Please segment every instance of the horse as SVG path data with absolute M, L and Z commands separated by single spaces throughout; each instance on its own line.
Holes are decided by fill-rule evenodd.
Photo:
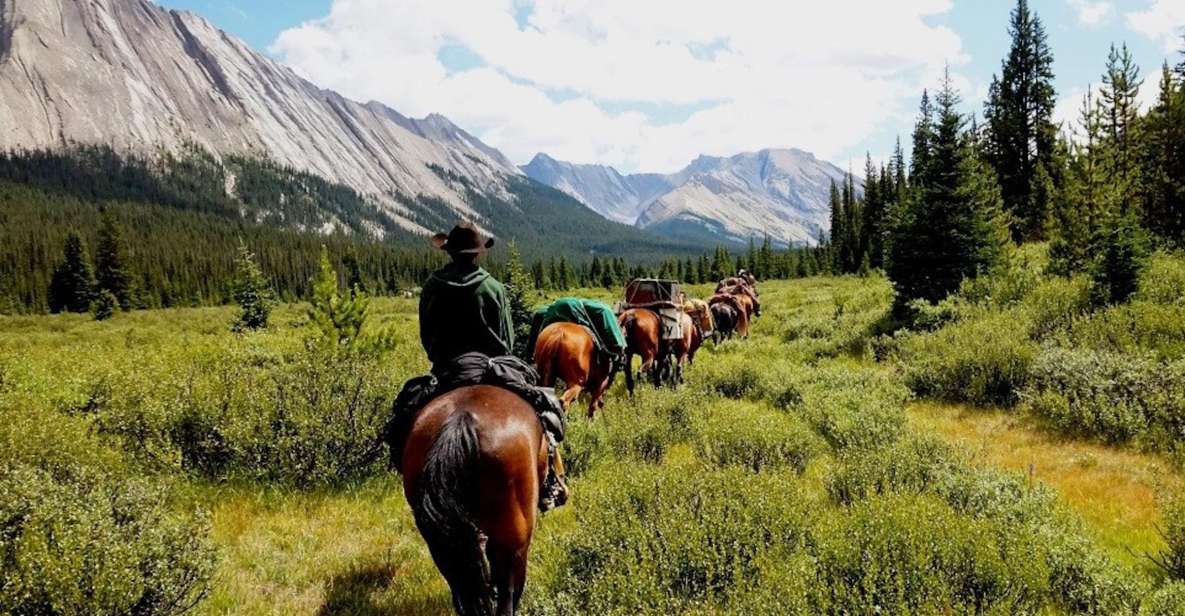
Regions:
M 753 315 L 757 316 L 761 315 L 759 297 L 754 289 L 745 282 L 740 284 L 722 286 L 718 286 L 717 290 L 717 294 L 721 294 L 742 295 L 747 297 L 753 302 Z
M 638 355 L 641 359 L 639 374 L 649 372 L 652 376 L 655 386 L 659 386 L 660 376 L 657 366 L 662 348 L 661 341 L 662 323 L 658 314 L 648 309 L 628 309 L 618 316 L 618 321 L 626 341 L 625 374 L 627 390 L 632 398 L 635 388 L 635 378 L 632 365 L 634 355 Z
M 723 340 L 730 339 L 736 328 L 739 317 L 739 313 L 735 307 L 725 302 L 719 302 L 711 305 L 712 316 L 715 324 L 713 335 L 714 344 L 720 344 Z
M 405 443 L 402 462 L 404 494 L 413 512 L 416 525 L 429 547 L 433 560 L 450 587 L 454 609 L 462 616 L 514 616 L 526 584 L 528 553 L 533 535 L 541 490 L 548 473 L 548 441 L 532 406 L 511 391 L 496 386 L 480 385 L 459 388 L 434 399 L 417 414 Z M 562 483 L 563 469 L 557 453 L 553 470 Z
M 546 327 L 539 333 L 534 350 L 535 363 L 539 373 L 541 384 L 547 387 L 554 387 L 557 378 L 564 381 L 566 389 L 561 398 L 565 408 L 569 408 L 586 389 L 591 395 L 587 413 L 590 418 L 600 409 L 604 407 L 604 393 L 612 383 L 615 373 L 612 358 L 598 352 L 593 334 L 585 327 L 576 323 L 558 322 Z
M 735 320 L 734 331 L 744 337 L 748 337 L 749 325 L 749 318 L 752 312 L 752 306 L 751 301 L 748 297 L 743 295 L 718 294 L 713 296 L 708 300 L 710 305 L 725 303 L 734 309 L 737 313 Z
M 683 372 L 685 364 L 690 363 L 690 359 L 693 353 L 693 346 L 697 349 L 697 327 L 691 316 L 684 311 L 679 311 L 682 337 L 671 342 L 671 351 L 673 363 L 672 368 L 672 386 L 684 383 Z
M 706 301 L 695 299 L 684 301 L 683 310 L 690 316 L 694 326 L 694 333 L 688 355 L 688 363 L 693 364 L 696 352 L 703 343 L 710 332 L 714 332 L 715 326 L 710 306 Z

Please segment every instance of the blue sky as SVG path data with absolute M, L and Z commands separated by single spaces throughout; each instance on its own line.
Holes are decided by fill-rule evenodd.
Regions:
M 361 100 L 377 99 L 410 116 L 439 111 L 521 163 L 541 149 L 561 159 L 612 164 L 622 171 L 672 171 L 701 153 L 720 155 L 761 147 L 800 147 L 840 163 L 860 164 L 865 150 L 884 156 L 896 135 L 907 136 L 920 87 L 933 83 L 948 60 L 970 111 L 979 111 L 986 87 L 1007 49 L 1007 18 L 1013 2 L 1002 0 L 840 0 L 835 10 L 794 2 L 751 2 L 723 14 L 718 6 L 688 2 L 669 5 L 620 1 L 560 3 L 505 0 L 476 3 L 453 0 L 307 0 L 157 0 L 166 7 L 192 10 L 320 84 Z M 1172 24 L 1185 25 L 1185 0 L 1031 0 L 1044 22 L 1053 48 L 1062 116 L 1070 117 L 1087 85 L 1098 82 L 1109 44 L 1126 42 L 1148 77 L 1144 96 L 1152 97 L 1161 61 L 1179 61 Z M 785 23 L 784 37 L 762 20 Z M 893 5 L 893 13 L 873 14 L 882 4 Z

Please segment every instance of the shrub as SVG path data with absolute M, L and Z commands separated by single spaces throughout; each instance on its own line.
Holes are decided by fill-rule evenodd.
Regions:
M 581 506 L 573 511 L 576 519 L 573 531 L 560 537 L 562 560 L 551 579 L 543 577 L 543 590 L 533 596 L 539 605 L 530 606 L 531 613 L 648 614 L 682 613 L 695 606 L 720 605 L 730 593 L 757 574 L 761 554 L 772 545 L 792 550 L 804 543 L 812 504 L 809 498 L 794 489 L 794 483 L 778 473 L 751 474 L 738 468 L 709 471 L 694 467 L 676 469 L 617 465 L 600 470 L 580 483 Z
M 29 465 L 0 465 L 0 563 L 0 614 L 182 614 L 203 598 L 213 566 L 213 553 L 207 539 L 208 527 L 202 515 L 179 515 L 169 510 L 163 489 L 130 477 L 112 477 L 78 467 L 54 474 Z
M 1185 582 L 1173 582 L 1166 585 L 1145 599 L 1139 612 L 1140 616 L 1185 616 Z
M 1166 499 L 1162 511 L 1163 526 L 1161 533 L 1165 541 L 1166 547 L 1162 554 L 1152 557 L 1154 562 L 1171 577 L 1179 581 L 1185 582 L 1185 494 L 1178 494 Z
M 891 444 L 902 434 L 905 424 L 904 404 L 909 398 L 910 393 L 893 378 L 873 370 L 859 369 L 841 363 L 831 366 L 821 366 L 801 377 L 793 384 L 802 395 L 801 413 L 810 425 L 836 450 L 871 449 Z
M 810 460 L 822 450 L 823 446 L 816 434 L 799 419 L 765 409 L 758 405 L 738 405 L 730 406 L 727 413 L 719 412 L 707 413 L 696 427 L 695 450 L 699 458 L 718 466 L 738 465 L 756 473 L 769 468 L 787 466 L 800 473 L 804 471 Z
M 944 443 L 934 438 L 914 437 L 900 441 L 890 446 L 869 451 L 858 451 L 842 458 L 842 463 L 829 478 L 827 484 L 828 493 L 834 501 L 842 505 L 850 505 L 871 496 L 899 492 L 922 493 L 931 488 L 941 476 L 952 471 L 952 453 Z
M 975 520 L 956 514 L 949 506 L 930 496 L 888 496 L 869 499 L 829 521 L 817 534 L 817 612 L 857 614 L 884 613 L 1035 613 L 1042 605 L 1048 589 L 1048 565 L 1034 550 L 1039 543 L 1022 529 L 1003 531 L 988 520 Z
M 904 338 L 899 348 L 907 384 L 916 394 L 945 400 L 983 405 L 1011 405 L 1016 402 L 1018 393 L 1025 383 L 1029 367 L 1037 352 L 1035 345 L 1029 340 L 1023 314 L 1015 309 L 962 321 L 929 334 Z
M 1185 305 L 1167 305 L 1142 302 L 1134 302 L 1100 310 L 1076 322 L 1064 336 L 1056 338 L 1061 346 L 1088 348 L 1103 351 L 1137 354 L 1152 352 L 1163 359 L 1174 359 L 1185 358 Z
M 1149 260 L 1146 268 L 1141 274 L 1138 285 L 1138 290 L 1134 299 L 1151 303 L 1166 305 L 1185 305 L 1185 256 L 1162 253 L 1156 253 Z
M 1037 284 L 1023 300 L 1023 304 L 1031 320 L 1029 329 L 1030 335 L 1034 340 L 1042 340 L 1056 332 L 1065 330 L 1090 311 L 1089 283 L 1083 276 L 1068 279 L 1056 278 L 1044 280 Z
M 1082 350 L 1048 349 L 1041 354 L 1031 369 L 1031 383 L 1025 394 L 1027 405 L 1031 411 L 1064 433 L 1099 438 L 1110 443 L 1121 443 L 1145 436 L 1147 445 L 1166 449 L 1185 439 L 1185 388 L 1180 387 L 1185 380 L 1185 360 L 1162 364 L 1147 356 L 1122 355 Z
M 376 437 L 389 416 L 398 383 L 376 358 L 352 353 L 325 352 L 315 345 L 284 361 L 262 358 L 246 347 L 218 352 L 178 367 L 170 382 L 132 382 L 110 406 L 96 417 L 100 432 L 117 437 L 141 462 L 168 467 L 177 466 L 206 478 L 242 477 L 304 486 L 341 482 L 380 470 L 384 451 Z

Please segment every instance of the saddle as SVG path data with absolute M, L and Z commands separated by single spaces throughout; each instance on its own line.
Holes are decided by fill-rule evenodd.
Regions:
M 408 381 L 394 402 L 392 415 L 382 433 L 382 439 L 389 446 L 391 467 L 399 471 L 407 436 L 418 412 L 432 400 L 453 390 L 470 385 L 490 385 L 504 388 L 521 397 L 533 407 L 549 439 L 549 447 L 563 441 L 567 421 L 561 403 L 552 389 L 538 386 L 539 376 L 534 367 L 515 356 L 491 357 L 476 351 L 460 355 L 443 366 L 435 367 L 434 374 L 417 377 Z

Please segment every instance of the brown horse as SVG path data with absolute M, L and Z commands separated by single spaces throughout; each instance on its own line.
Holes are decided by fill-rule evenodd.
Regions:
M 454 390 L 433 400 L 418 413 L 406 441 L 402 461 L 404 492 L 435 563 L 451 588 L 454 609 L 462 616 L 512 616 L 517 609 L 526 582 L 528 557 L 542 486 L 548 471 L 548 444 L 533 407 L 513 393 L 500 387 L 479 385 Z M 562 466 L 557 455 L 555 473 L 562 478 Z
M 683 371 L 686 364 L 690 363 L 694 350 L 699 348 L 696 343 L 697 335 L 697 327 L 690 315 L 681 311 L 680 314 L 682 338 L 675 340 L 671 343 L 671 349 L 673 364 L 673 385 L 684 383 Z
M 566 389 L 561 399 L 567 410 L 586 389 L 590 394 L 588 416 L 592 417 L 595 411 L 604 407 L 604 393 L 612 383 L 614 376 L 613 361 L 603 353 L 598 352 L 593 334 L 585 327 L 574 323 L 560 322 L 549 325 L 539 333 L 534 352 L 535 363 L 541 378 L 541 385 L 554 388 L 557 378 L 564 381 Z
M 760 302 L 757 294 L 755 290 L 747 284 L 741 284 L 717 287 L 717 294 L 728 294 L 748 297 L 751 301 L 753 305 L 753 315 L 760 316 Z
M 715 326 L 713 337 L 714 343 L 718 344 L 724 340 L 730 339 L 736 329 L 738 320 L 740 315 L 736 308 L 731 304 L 724 302 L 719 302 L 711 305 L 711 310 Z
M 710 305 L 714 305 L 724 303 L 730 306 L 738 313 L 735 322 L 734 332 L 746 338 L 749 332 L 749 318 L 752 311 L 752 305 L 748 297 L 743 295 L 717 294 L 708 300 Z
M 639 374 L 650 373 L 657 387 L 660 377 L 657 364 L 660 358 L 662 324 L 658 314 L 648 309 L 629 309 L 617 317 L 626 341 L 625 373 L 627 390 L 632 398 L 635 388 L 635 376 L 633 370 L 633 357 L 637 354 L 641 359 Z
M 706 301 L 695 299 L 684 301 L 684 311 L 690 316 L 694 326 L 694 331 L 688 355 L 688 363 L 692 365 L 696 353 L 705 341 L 707 336 L 715 330 L 715 326 L 710 305 Z

